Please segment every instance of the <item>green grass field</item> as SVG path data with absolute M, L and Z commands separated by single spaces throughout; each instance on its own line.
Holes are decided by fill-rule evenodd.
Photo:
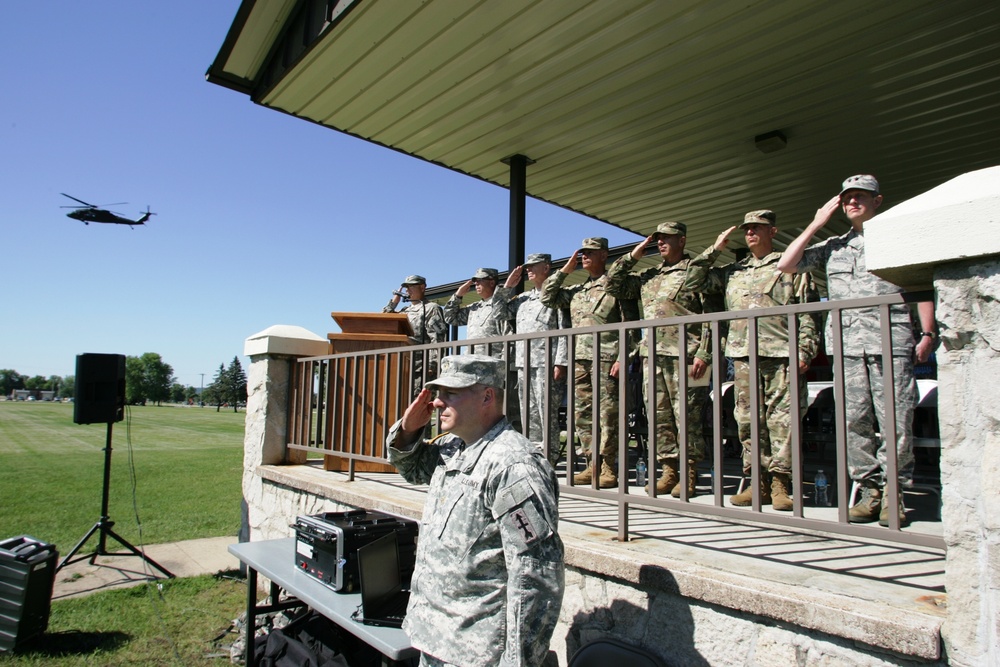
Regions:
M 109 514 L 119 535 L 137 545 L 237 534 L 239 529 L 243 446 L 244 414 L 205 408 L 145 406 L 129 408 L 126 421 L 113 424 Z M 228 657 L 218 657 L 232 637 L 213 643 L 245 605 L 245 584 L 238 580 L 203 576 L 104 592 L 53 603 L 47 634 L 12 653 L 0 653 L 0 667 L 73 667 L 87 665 L 229 665 Z M 29 402 L 0 402 L 0 540 L 27 534 L 56 545 L 63 558 L 100 517 L 107 426 L 73 424 L 73 404 Z M 91 553 L 98 545 L 93 536 L 80 553 Z
M 239 531 L 243 446 L 244 414 L 206 408 L 171 406 L 129 407 L 126 420 L 112 425 L 112 467 L 108 514 L 115 523 L 115 531 L 137 546 L 205 537 L 234 535 Z M 67 553 L 100 517 L 107 427 L 103 424 L 79 425 L 73 423 L 73 404 L 34 402 L 0 402 L 0 540 L 25 534 L 56 545 L 61 555 Z M 94 537 L 86 547 L 97 546 Z
M 46 634 L 23 642 L 14 652 L 0 652 L 0 667 L 28 667 L 139 666 L 160 667 L 221 666 L 231 664 L 227 653 L 236 636 L 226 631 L 245 605 L 246 586 L 242 580 L 206 575 L 192 578 L 165 580 L 159 583 L 99 592 L 85 597 L 59 601 L 53 604 Z

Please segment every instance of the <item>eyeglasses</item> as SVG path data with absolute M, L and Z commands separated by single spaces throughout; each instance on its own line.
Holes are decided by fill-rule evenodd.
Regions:
M 841 203 L 845 204 L 853 200 L 860 202 L 863 201 L 867 198 L 874 199 L 877 195 L 869 191 L 863 190 L 852 190 L 842 194 L 840 198 Z

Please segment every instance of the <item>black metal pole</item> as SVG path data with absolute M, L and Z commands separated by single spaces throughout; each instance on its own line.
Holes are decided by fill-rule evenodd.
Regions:
M 523 154 L 515 154 L 501 161 L 510 167 L 509 186 L 510 197 L 509 216 L 509 249 L 508 268 L 513 268 L 523 264 L 525 256 L 526 193 L 526 174 L 527 166 L 535 162 Z
M 112 440 L 113 421 L 107 423 L 105 454 L 104 461 L 104 469 L 101 512 L 100 524 L 109 528 L 114 525 L 109 516 L 109 502 L 111 470 Z M 99 530 L 99 543 L 97 553 L 102 555 L 106 554 L 106 530 Z

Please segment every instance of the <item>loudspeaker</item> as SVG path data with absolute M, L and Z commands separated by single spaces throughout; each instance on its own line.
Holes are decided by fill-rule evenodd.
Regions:
M 107 423 L 122 421 L 124 416 L 126 359 L 124 355 L 86 353 L 77 356 L 74 392 L 74 422 L 78 424 Z

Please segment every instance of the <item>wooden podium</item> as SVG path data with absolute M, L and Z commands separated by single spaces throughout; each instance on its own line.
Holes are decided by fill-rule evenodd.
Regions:
M 335 362 L 331 380 L 337 382 L 336 405 L 329 407 L 331 446 L 335 450 L 380 457 L 386 457 L 385 439 L 389 428 L 402 414 L 409 402 L 409 392 L 399 390 L 406 387 L 409 373 L 409 359 L 407 355 L 388 355 L 340 359 Z M 328 334 L 332 354 L 368 351 L 409 345 L 412 329 L 407 316 L 401 313 L 360 313 L 332 312 L 331 316 L 343 332 Z M 355 472 L 395 472 L 395 468 L 388 464 L 355 461 Z M 325 470 L 348 471 L 349 459 L 332 455 L 323 457 Z

